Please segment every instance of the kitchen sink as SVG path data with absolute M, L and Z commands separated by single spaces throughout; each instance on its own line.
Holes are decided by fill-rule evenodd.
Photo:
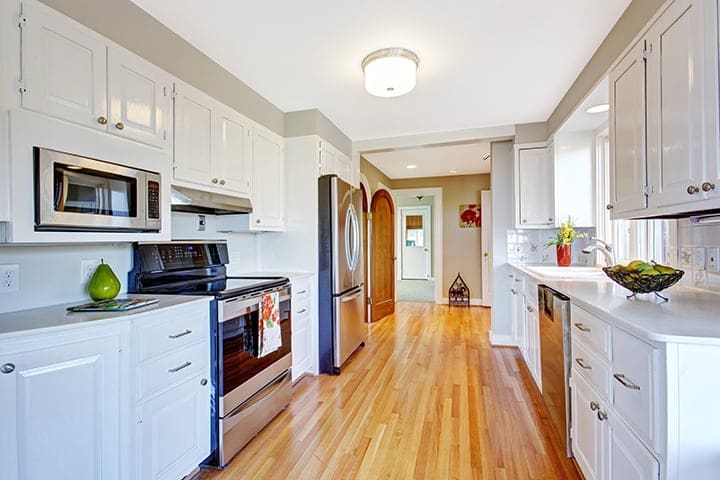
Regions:
M 607 280 L 608 278 L 600 268 L 596 267 L 571 266 L 569 267 L 547 266 L 525 266 L 524 268 L 534 274 L 550 279 L 566 279 L 589 280 Z

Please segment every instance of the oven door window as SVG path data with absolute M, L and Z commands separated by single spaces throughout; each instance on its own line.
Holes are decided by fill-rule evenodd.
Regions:
M 127 177 L 80 167 L 55 163 L 54 168 L 54 210 L 60 212 L 67 212 L 120 217 L 136 217 L 138 209 L 137 200 L 137 193 L 138 183 L 137 178 Z
M 280 305 L 280 319 L 282 346 L 277 350 L 262 357 L 257 357 L 258 347 L 258 311 L 257 307 L 242 315 L 222 322 L 222 346 L 221 395 L 228 393 L 248 380 L 264 369 L 290 352 L 291 336 L 290 301 L 283 301 Z

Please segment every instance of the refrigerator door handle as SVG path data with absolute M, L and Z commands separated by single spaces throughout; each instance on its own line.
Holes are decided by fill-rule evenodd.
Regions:
M 360 241 L 359 240 L 359 226 L 358 217 L 354 205 L 350 204 L 347 215 L 347 224 L 350 228 L 346 228 L 346 250 L 348 257 L 348 262 L 350 270 L 354 272 L 357 267 L 359 256 Z

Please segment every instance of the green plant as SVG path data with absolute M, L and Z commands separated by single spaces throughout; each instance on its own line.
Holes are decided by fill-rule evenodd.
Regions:
M 588 235 L 585 233 L 579 233 L 575 231 L 575 226 L 571 218 L 569 216 L 567 222 L 562 223 L 555 237 L 550 237 L 545 245 L 546 247 L 555 246 L 563 246 L 572 244 L 573 241 L 578 238 L 583 238 Z

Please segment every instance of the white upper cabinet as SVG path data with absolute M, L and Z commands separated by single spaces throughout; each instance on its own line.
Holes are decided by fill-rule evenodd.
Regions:
M 327 141 L 320 140 L 319 145 L 319 176 L 330 174 L 335 174 L 341 179 L 348 183 L 352 184 L 353 178 L 353 166 L 350 158 Z
M 718 16 L 716 0 L 674 0 L 649 27 L 643 37 L 613 69 L 610 74 L 611 205 L 613 218 L 634 218 L 693 212 L 720 208 L 717 185 L 719 175 L 718 146 Z
M 21 80 L 22 106 L 28 109 L 164 149 L 169 146 L 167 131 L 169 100 L 169 75 L 150 63 L 124 49 L 114 45 L 110 41 L 71 19 L 49 8 L 34 2 L 25 2 L 22 7 Z
M 169 110 L 169 82 L 167 76 L 160 70 L 151 64 L 128 52 L 114 47 L 108 47 L 108 92 L 109 98 L 108 129 L 112 133 L 158 147 L 165 148 L 167 140 L 167 118 Z
M 554 178 L 554 160 L 551 146 L 543 146 L 527 147 L 518 144 L 516 148 L 515 161 L 515 172 L 516 228 L 547 228 L 555 225 Z
M 210 185 L 211 173 L 211 160 L 213 152 L 212 143 L 213 138 L 212 131 L 212 105 L 209 97 L 194 88 L 176 83 L 174 89 L 174 179 L 204 185 Z
M 647 199 L 644 190 L 646 182 L 645 141 L 645 111 L 646 105 L 645 82 L 645 43 L 641 40 L 610 73 L 610 148 L 611 154 L 610 177 L 611 202 L 608 206 L 612 211 L 614 216 L 642 210 L 647 206 Z
M 260 126 L 253 126 L 253 212 L 250 216 L 250 229 L 260 228 L 265 229 L 282 229 L 285 223 L 284 190 L 284 138 Z
M 227 189 L 240 194 L 248 195 L 252 193 L 253 164 L 252 159 L 252 135 L 250 123 L 248 119 L 229 108 L 219 108 L 215 116 L 215 127 L 213 133 L 217 136 L 215 141 L 216 151 L 212 163 L 213 180 L 217 178 L 220 185 Z
M 23 12 L 20 23 L 22 27 L 22 107 L 100 130 L 105 130 L 107 121 L 106 78 L 106 41 L 96 33 L 42 5 L 26 2 L 22 7 Z

